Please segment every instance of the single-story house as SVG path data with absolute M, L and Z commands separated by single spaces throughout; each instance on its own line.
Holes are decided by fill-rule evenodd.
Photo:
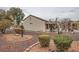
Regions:
M 41 18 L 33 15 L 30 15 L 24 19 L 23 22 L 24 29 L 27 31 L 43 31 L 41 32 L 49 31 L 48 22 L 48 21 Z

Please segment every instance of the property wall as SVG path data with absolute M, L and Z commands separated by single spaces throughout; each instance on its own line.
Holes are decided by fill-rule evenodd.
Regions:
M 23 24 L 25 29 L 25 30 L 32 31 L 45 31 L 45 21 L 40 20 L 34 17 L 31 16 L 29 17 L 25 20 Z

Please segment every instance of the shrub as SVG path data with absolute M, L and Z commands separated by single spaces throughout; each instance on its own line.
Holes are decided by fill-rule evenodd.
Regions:
M 24 28 L 21 28 L 21 26 L 19 27 L 19 26 L 14 29 L 17 34 L 21 34 L 23 30 L 24 33 Z
M 57 48 L 58 48 L 59 51 L 63 51 L 68 50 L 68 49 L 71 45 L 72 41 L 73 41 L 71 37 L 66 35 L 57 35 L 54 39 L 54 43 L 55 43 Z
M 39 35 L 38 39 L 39 37 L 39 40 L 41 47 L 48 47 L 50 42 L 50 36 L 48 35 Z
M 15 32 L 18 34 L 21 34 L 22 30 L 18 28 L 15 28 Z
M 36 34 L 41 35 L 47 35 L 49 33 L 43 32 L 39 32 Z
M 8 27 L 9 29 L 12 24 L 11 20 L 5 19 L 1 19 L 0 22 L 0 31 L 3 33 L 5 33 L 5 31 Z

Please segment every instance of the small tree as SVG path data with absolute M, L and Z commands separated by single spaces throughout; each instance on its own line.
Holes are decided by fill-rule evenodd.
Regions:
M 7 11 L 7 15 L 14 21 L 15 19 L 18 26 L 19 25 L 21 21 L 22 19 L 23 21 L 24 16 L 25 16 L 22 10 L 19 8 L 11 7 L 13 8 L 11 8 Z
M 58 34 L 60 34 L 60 25 L 58 21 L 58 19 L 57 17 L 55 21 Z
M 53 20 L 54 19 L 49 19 L 49 27 L 51 32 L 55 30 L 56 29 L 56 25 Z
M 5 10 L 1 9 L 0 10 L 0 20 L 5 18 L 6 14 Z
M 10 20 L 6 19 L 2 19 L 0 22 L 0 30 L 3 34 L 4 33 L 6 32 L 4 31 L 12 25 L 12 22 Z
M 71 22 L 70 18 L 64 18 L 61 23 L 62 23 L 63 30 L 65 30 L 66 32 L 66 30 L 70 31 L 71 29 Z
M 71 20 L 69 20 L 67 26 L 68 26 L 68 30 L 70 33 L 71 29 Z
M 0 31 L 3 33 L 5 33 L 6 28 L 9 28 L 12 24 L 11 20 L 7 15 L 6 11 L 2 9 L 0 9 Z

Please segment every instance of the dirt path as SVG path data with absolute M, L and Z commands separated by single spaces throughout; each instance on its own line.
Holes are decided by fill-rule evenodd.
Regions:
M 1 35 L 3 36 L 0 36 L 0 52 L 11 52 L 9 51 L 14 52 L 23 52 L 25 49 L 26 48 L 35 43 L 36 42 L 38 41 L 34 39 L 34 35 L 32 39 L 27 40 L 23 40 L 19 41 L 20 40 L 16 41 L 13 39 L 16 39 L 9 34 L 7 34 L 7 37 L 4 33 L 5 36 Z

